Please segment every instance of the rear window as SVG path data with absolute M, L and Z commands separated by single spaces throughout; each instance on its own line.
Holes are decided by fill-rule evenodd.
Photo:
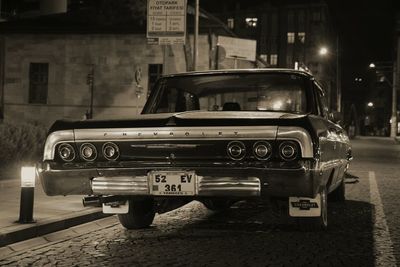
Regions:
M 271 74 L 267 73 L 227 74 L 217 74 L 180 76 L 162 79 L 156 86 L 155 91 L 149 100 L 152 105 L 147 108 L 144 113 L 164 113 L 190 111 L 194 110 L 211 111 L 272 111 L 296 113 L 307 113 L 306 81 L 305 77 L 298 75 L 286 73 L 277 73 Z

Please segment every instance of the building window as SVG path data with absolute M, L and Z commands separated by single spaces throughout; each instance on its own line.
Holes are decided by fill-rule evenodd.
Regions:
M 227 21 L 227 25 L 229 29 L 234 29 L 234 18 L 228 18 Z
M 295 33 L 293 32 L 288 32 L 287 35 L 287 41 L 289 44 L 293 44 L 295 41 Z
M 266 62 L 267 62 L 268 58 L 268 55 L 266 54 L 261 54 L 260 57 L 260 59 Z
M 253 17 L 251 18 L 246 18 L 245 20 L 247 28 L 248 27 L 257 27 L 258 18 Z
M 49 63 L 30 63 L 29 76 L 29 103 L 38 104 L 47 104 L 48 86 L 48 81 Z
M 163 65 L 161 64 L 149 64 L 148 79 L 148 96 L 149 96 L 157 80 L 160 76 L 162 76 L 163 69 Z
M 306 36 L 305 32 L 298 32 L 298 38 L 299 42 L 304 44 L 305 42 L 305 36 Z
M 270 65 L 275 66 L 277 65 L 278 61 L 278 55 L 276 54 L 271 54 L 270 57 Z

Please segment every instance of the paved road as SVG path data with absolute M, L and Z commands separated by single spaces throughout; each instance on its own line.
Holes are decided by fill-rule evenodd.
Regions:
M 299 231 L 295 222 L 283 220 L 271 216 L 268 203 L 238 203 L 226 212 L 216 213 L 207 210 L 199 202 L 193 202 L 175 211 L 157 216 L 153 226 L 149 229 L 137 231 L 128 231 L 122 228 L 114 217 L 88 224 L 77 230 L 64 232 L 45 238 L 49 241 L 37 246 L 33 243 L 25 244 L 25 248 L 12 253 L 0 260 L 0 265 L 41 266 L 86 266 L 152 266 L 156 265 L 171 266 L 350 266 L 393 266 L 400 265 L 400 211 L 398 207 L 400 187 L 400 146 L 386 139 L 376 139 L 372 138 L 353 141 L 355 160 L 351 168 L 351 173 L 359 177 L 358 182 L 351 180 L 346 185 L 347 203 L 329 203 L 329 231 L 317 233 Z

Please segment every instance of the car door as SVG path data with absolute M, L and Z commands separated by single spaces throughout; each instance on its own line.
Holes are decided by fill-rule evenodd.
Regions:
M 317 98 L 318 112 L 320 117 L 323 125 L 323 129 L 319 135 L 320 150 L 321 156 L 321 161 L 323 165 L 323 170 L 326 174 L 330 175 L 334 169 L 333 177 L 330 177 L 331 181 L 328 183 L 331 185 L 335 185 L 338 181 L 338 176 L 340 172 L 340 165 L 338 160 L 341 156 L 341 151 L 342 145 L 340 140 L 342 131 L 341 127 L 334 123 L 329 119 L 329 109 L 326 103 L 326 99 L 322 89 L 316 84 L 314 84 L 315 93 Z

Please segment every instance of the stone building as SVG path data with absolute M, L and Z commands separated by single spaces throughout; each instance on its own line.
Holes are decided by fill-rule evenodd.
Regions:
M 228 0 L 221 3 L 217 16 L 225 22 L 239 37 L 257 40 L 257 53 L 265 63 L 267 67 L 300 68 L 309 69 L 324 87 L 327 92 L 331 109 L 339 109 L 337 100 L 340 96 L 340 78 L 338 70 L 339 41 L 330 16 L 328 5 L 323 1 L 258 1 L 245 3 L 241 0 Z
M 189 33 L 186 45 L 159 46 L 147 44 L 145 29 L 146 25 L 135 20 L 119 21 L 113 24 L 88 21 L 86 14 L 75 14 L 68 12 L 63 14 L 50 15 L 12 20 L 0 23 L 0 65 L 1 115 L 5 122 L 36 122 L 48 125 L 58 119 L 81 119 L 92 113 L 94 119 L 123 118 L 131 117 L 141 112 L 151 87 L 160 75 L 181 72 L 191 69 L 193 38 Z M 202 10 L 200 20 L 200 26 L 198 70 L 206 70 L 215 68 L 217 35 L 236 36 L 227 27 L 212 15 Z M 193 32 L 193 8 L 188 7 L 188 33 Z M 232 68 L 232 62 L 226 60 L 219 64 L 219 68 Z M 254 67 L 254 62 L 240 61 L 238 67 Z

